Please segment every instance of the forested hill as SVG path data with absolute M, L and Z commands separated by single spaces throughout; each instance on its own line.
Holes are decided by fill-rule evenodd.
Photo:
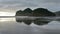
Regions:
M 33 10 L 29 8 L 24 9 L 26 10 L 19 10 L 16 12 L 16 16 L 56 16 L 56 14 L 52 12 L 47 9 L 43 8 L 38 8 Z

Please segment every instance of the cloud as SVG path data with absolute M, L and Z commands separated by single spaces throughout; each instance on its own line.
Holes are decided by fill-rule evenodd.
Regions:
M 35 7 L 39 7 L 48 8 L 49 10 L 56 11 L 56 9 L 59 10 L 60 6 L 60 0 L 0 0 L 0 8 L 7 9 L 11 9 L 12 8 L 16 10 L 17 9 L 21 9 L 22 7 L 22 9 L 26 7 L 35 8 Z
M 18 7 L 16 8 L 20 7 L 18 8 L 23 7 L 34 7 L 39 6 L 33 3 L 29 2 L 28 2 L 25 0 L 26 1 L 18 0 L 4 0 L 0 1 L 1 6 L 0 4 L 0 6 L 4 7 L 5 8 L 13 8 Z
M 46 2 L 49 2 L 60 3 L 60 0 L 46 0 Z

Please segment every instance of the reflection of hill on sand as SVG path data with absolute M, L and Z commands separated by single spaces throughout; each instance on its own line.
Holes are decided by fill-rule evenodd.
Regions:
M 59 16 L 55 17 L 57 16 L 53 17 L 37 17 L 29 16 L 31 17 L 27 16 L 16 16 L 16 21 L 21 23 L 22 22 L 23 22 L 28 25 L 30 25 L 32 22 L 37 25 L 45 25 L 51 22 L 52 21 L 60 21 L 60 17 Z
M 48 27 L 44 28 L 42 27 L 44 26 L 39 26 L 32 24 L 30 26 L 26 25 L 22 24 L 24 23 L 20 24 L 15 22 L 9 23 L 11 22 L 6 22 L 5 24 L 5 21 L 3 25 L 1 22 L 2 26 L 1 24 L 2 27 L 0 31 L 2 34 L 54 34 L 52 33 L 56 34 L 60 33 L 60 30 L 55 30 L 51 29 L 53 30 L 49 29 L 45 29 Z M 34 25 L 34 26 L 33 27 L 33 25 Z

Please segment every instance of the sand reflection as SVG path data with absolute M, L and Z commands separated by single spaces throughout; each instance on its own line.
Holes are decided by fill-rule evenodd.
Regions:
M 0 22 L 4 22 L 11 21 L 15 21 L 15 18 L 0 18 Z

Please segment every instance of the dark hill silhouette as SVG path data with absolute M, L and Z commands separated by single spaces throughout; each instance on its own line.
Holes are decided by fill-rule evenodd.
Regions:
M 32 15 L 32 10 L 29 8 L 26 9 L 22 11 L 23 10 L 20 10 L 16 12 L 16 16 L 28 16 Z
M 33 12 L 33 16 L 54 16 L 56 15 L 47 9 L 41 8 L 36 8 L 38 9 L 34 9 Z
M 57 16 L 55 14 L 51 12 L 47 9 L 43 8 L 39 8 L 32 10 L 29 8 L 26 9 L 22 11 L 23 10 L 20 10 L 16 12 L 16 16 L 25 16 L 34 17 L 47 16 Z M 50 21 L 42 21 L 41 22 L 42 18 L 37 18 L 34 20 L 27 18 L 23 19 L 19 18 L 21 19 L 17 18 L 16 19 L 17 22 L 22 22 L 22 20 L 25 24 L 29 25 L 33 22 L 35 23 L 33 24 L 40 25 L 48 24 Z M 44 20 L 46 20 L 45 18 Z
M 23 11 L 21 10 L 20 10 L 16 12 L 16 16 L 20 16 L 18 15 L 22 16 L 23 15 Z
M 33 10 L 33 11 L 29 8 L 26 9 L 22 11 L 23 10 L 20 10 L 16 12 L 16 16 L 55 16 L 55 14 L 48 10 L 43 8 L 38 8 Z
M 24 12 L 24 16 L 31 16 L 32 14 L 32 10 L 29 8 L 26 9 L 22 12 Z

